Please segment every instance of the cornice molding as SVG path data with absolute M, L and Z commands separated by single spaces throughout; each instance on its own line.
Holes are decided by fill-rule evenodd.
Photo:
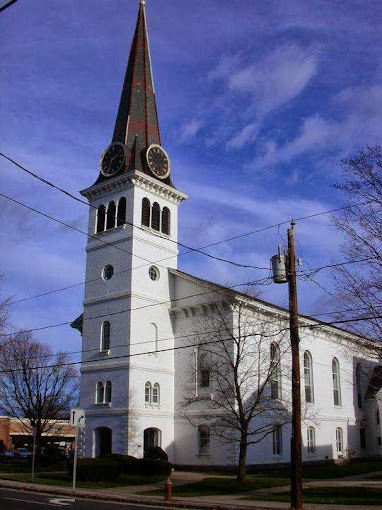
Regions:
M 113 193 L 123 191 L 133 186 L 136 186 L 142 189 L 150 191 L 171 202 L 177 205 L 183 200 L 187 199 L 188 195 L 138 170 L 134 170 L 129 172 L 102 182 L 85 189 L 79 192 L 90 201 L 106 196 Z
M 103 371 L 103 372 L 111 370 L 125 370 L 129 368 L 129 362 L 123 362 L 117 363 L 110 360 L 110 364 L 107 359 L 103 359 L 96 362 L 88 361 L 83 361 L 80 371 L 81 373 L 88 372 L 92 372 Z
M 115 300 L 117 300 L 131 297 L 131 295 L 130 291 L 121 291 L 123 292 L 118 292 L 109 294 L 101 297 L 90 298 L 83 301 L 83 305 L 84 307 L 96 304 L 99 304 Z
M 131 174 L 131 180 L 133 184 L 142 189 L 147 190 L 153 192 L 175 204 L 179 204 L 183 200 L 187 199 L 188 195 L 151 177 L 144 173 L 137 170 Z
M 81 191 L 80 190 L 81 195 L 86 197 L 90 201 L 103 197 L 112 193 L 121 191 L 125 190 L 129 188 L 133 185 L 131 178 L 131 172 L 120 175 L 120 176 L 102 182 L 96 185 L 93 185 Z

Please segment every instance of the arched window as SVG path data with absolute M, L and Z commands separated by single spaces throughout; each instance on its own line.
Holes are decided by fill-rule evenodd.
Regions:
M 104 205 L 100 205 L 97 210 L 96 217 L 96 233 L 104 232 L 105 228 L 105 218 L 106 212 L 105 207 Z
M 315 454 L 315 428 L 313 427 L 308 427 L 307 430 L 307 448 L 308 454 Z
M 270 347 L 270 357 L 271 363 L 270 367 L 271 391 L 271 399 L 281 399 L 281 382 L 280 359 L 280 353 L 279 348 L 276 343 L 272 343 Z
M 360 448 L 362 449 L 366 449 L 366 437 L 365 430 L 364 428 L 360 428 Z
M 313 378 L 313 374 L 312 359 L 310 352 L 305 350 L 304 355 L 304 375 L 305 397 L 305 403 L 314 403 Z
M 101 330 L 101 351 L 108 351 L 110 348 L 110 335 L 111 329 L 109 321 L 105 321 L 102 323 Z
M 112 397 L 112 383 L 109 381 L 107 381 L 105 387 L 105 403 L 111 403 Z
M 151 207 L 149 199 L 145 197 L 142 201 L 142 215 L 141 222 L 142 226 L 150 227 L 150 211 Z
M 332 369 L 333 389 L 333 393 L 334 405 L 337 406 L 341 406 L 341 401 L 340 380 L 340 372 L 339 363 L 337 359 L 338 358 L 333 358 L 332 363 Z
M 343 453 L 343 433 L 342 428 L 336 428 L 336 449 L 337 453 Z
M 210 387 L 211 381 L 211 357 L 210 353 L 202 352 L 200 353 L 199 354 L 199 371 L 200 377 L 199 379 L 200 383 L 200 387 L 205 388 Z
M 161 229 L 162 233 L 167 234 L 165 235 L 170 235 L 170 210 L 166 207 L 164 207 L 162 211 L 162 220 Z
M 117 226 L 120 226 L 126 223 L 126 199 L 125 197 L 121 197 L 118 202 L 117 213 Z
M 199 441 L 199 454 L 202 455 L 208 455 L 210 452 L 210 430 L 208 426 L 206 425 L 201 425 L 198 427 Z
M 152 387 L 150 382 L 146 382 L 145 385 L 145 403 L 151 403 L 152 399 Z
M 278 425 L 276 425 L 273 430 L 272 438 L 273 446 L 273 455 L 276 456 L 282 456 L 282 427 Z
M 112 229 L 115 227 L 116 221 L 116 206 L 114 201 L 112 201 L 108 204 L 107 211 L 107 219 L 106 224 L 107 222 L 106 228 L 107 230 Z
M 96 404 L 102 404 L 104 401 L 104 385 L 100 380 L 97 384 L 96 389 Z
M 361 368 L 360 364 L 357 364 L 356 369 L 356 379 L 357 399 L 357 403 L 359 408 L 362 408 L 362 396 L 361 377 Z
M 153 229 L 157 231 L 161 230 L 160 229 L 160 207 L 158 203 L 156 202 L 154 202 L 152 208 L 151 227 Z
M 376 424 L 379 425 L 380 423 L 380 413 L 378 409 L 376 412 Z
M 151 337 L 153 341 L 153 350 L 154 352 L 158 351 L 159 346 L 158 343 L 158 328 L 156 324 L 155 323 L 151 323 L 152 330 L 151 331 Z
M 156 383 L 153 385 L 152 392 L 152 403 L 159 404 L 160 402 L 160 387 L 158 383 Z

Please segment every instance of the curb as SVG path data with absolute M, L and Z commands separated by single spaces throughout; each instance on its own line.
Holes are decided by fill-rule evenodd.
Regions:
M 88 499 L 121 503 L 132 503 L 150 506 L 159 506 L 165 508 L 179 508 L 201 510 L 248 510 L 248 508 L 256 508 L 256 510 L 274 510 L 276 507 L 266 506 L 245 506 L 234 503 L 230 504 L 223 504 L 199 502 L 180 501 L 175 499 L 169 502 L 163 500 L 147 499 L 143 497 L 125 496 L 104 493 L 96 491 L 94 492 L 89 492 L 83 489 L 75 490 L 69 489 L 57 486 L 50 486 L 35 484 L 28 484 L 21 482 L 14 481 L 0 480 L 0 487 L 4 488 L 22 490 L 20 491 L 31 492 L 42 494 L 50 494 L 67 496 Z

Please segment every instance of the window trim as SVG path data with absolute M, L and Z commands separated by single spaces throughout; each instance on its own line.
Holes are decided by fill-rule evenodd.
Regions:
M 112 398 L 112 385 L 111 381 L 107 381 L 106 383 L 101 381 L 98 381 L 96 385 L 96 393 L 95 398 L 94 405 L 99 406 L 106 406 L 110 407 L 111 406 Z
M 281 458 L 283 454 L 282 426 L 280 425 L 275 425 L 273 429 L 272 436 L 273 457 Z
M 106 231 L 114 229 L 116 227 L 117 213 L 117 209 L 116 204 L 114 200 L 111 200 L 108 204 L 106 210 Z
M 127 204 L 127 200 L 125 196 L 121 196 L 118 200 L 116 208 L 116 219 L 115 226 L 117 227 L 121 227 L 125 225 L 126 223 Z
M 333 398 L 334 406 L 337 407 L 342 407 L 341 387 L 340 378 L 340 366 L 337 358 L 335 356 L 332 361 L 332 376 L 333 394 Z
M 152 386 L 150 381 L 146 381 L 145 386 L 145 404 L 151 404 L 152 402 Z
M 363 409 L 362 393 L 361 366 L 358 362 L 356 368 L 356 384 L 357 400 L 357 404 L 359 409 Z
M 167 236 L 170 236 L 171 230 L 171 214 L 170 209 L 166 206 L 164 206 L 162 210 L 161 221 L 161 233 Z
M 336 453 L 340 455 L 341 455 L 344 453 L 343 434 L 343 430 L 341 427 L 337 427 L 336 430 Z
M 270 345 L 270 381 L 271 393 L 270 398 L 276 400 L 281 400 L 282 396 L 281 385 L 281 377 L 280 354 L 280 350 L 278 345 L 274 341 Z
M 156 232 L 160 232 L 161 230 L 161 208 L 158 202 L 154 202 L 152 205 L 151 210 L 151 226 L 150 224 L 151 229 L 155 231 Z
M 210 456 L 211 454 L 211 431 L 209 426 L 208 428 L 208 425 L 203 424 L 198 426 L 198 455 L 201 456 Z
M 97 234 L 101 233 L 105 231 L 106 217 L 106 209 L 105 205 L 101 204 L 97 207 L 96 215 L 95 228 L 95 233 Z M 100 223 L 102 222 L 103 224 Z
M 316 438 L 315 429 L 312 425 L 307 428 L 307 453 L 312 456 L 316 454 Z
M 313 372 L 313 362 L 311 353 L 307 349 L 303 354 L 304 366 L 304 382 L 305 402 L 307 403 L 314 404 L 314 395 Z M 310 392 L 310 397 L 308 400 L 307 396 Z
M 101 334 L 100 351 L 101 353 L 108 354 L 110 353 L 111 337 L 111 325 L 109 321 L 105 320 L 101 325 Z M 106 333 L 107 331 L 107 335 L 106 337 Z
M 152 387 L 152 404 L 160 405 L 160 387 L 159 383 L 156 382 Z

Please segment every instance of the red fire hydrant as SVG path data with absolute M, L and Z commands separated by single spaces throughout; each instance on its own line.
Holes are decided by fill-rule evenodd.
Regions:
M 169 478 L 168 477 L 165 483 L 165 500 L 166 502 L 170 502 L 172 499 L 172 485 L 173 485 Z

